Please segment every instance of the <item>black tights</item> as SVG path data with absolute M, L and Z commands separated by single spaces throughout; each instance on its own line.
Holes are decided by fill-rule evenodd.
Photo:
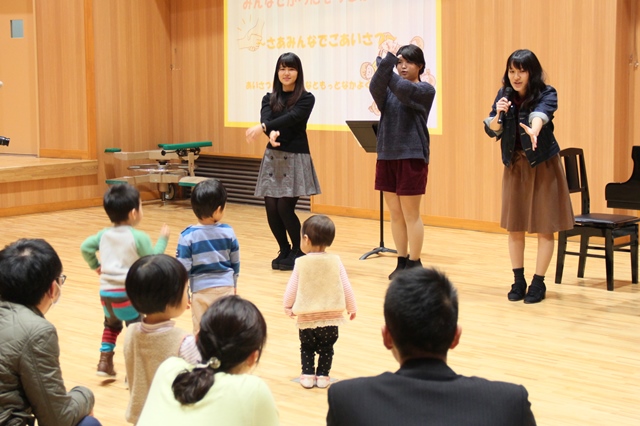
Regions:
M 299 249 L 300 245 L 300 237 L 301 223 L 295 212 L 295 207 L 298 201 L 299 197 L 285 197 L 281 198 L 265 197 L 265 205 L 267 216 L 269 226 L 281 250 L 289 247 L 289 241 L 286 234 L 288 234 L 294 249 Z

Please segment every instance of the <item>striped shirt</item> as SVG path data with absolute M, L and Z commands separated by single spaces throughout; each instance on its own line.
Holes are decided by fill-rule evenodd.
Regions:
M 209 225 L 193 225 L 186 228 L 181 234 L 177 245 L 176 257 L 185 267 L 189 274 L 191 290 L 194 293 L 207 288 L 230 286 L 236 286 L 240 268 L 239 247 L 238 241 L 233 230 L 229 225 L 220 223 Z

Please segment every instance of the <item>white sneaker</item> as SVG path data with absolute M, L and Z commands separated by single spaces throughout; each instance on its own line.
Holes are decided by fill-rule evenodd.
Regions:
M 325 388 L 329 387 L 330 383 L 330 377 L 328 376 L 317 376 L 316 379 L 316 386 L 319 388 Z
M 310 389 L 314 387 L 316 379 L 315 375 L 304 375 L 304 374 L 300 376 L 300 382 L 301 386 L 307 389 Z

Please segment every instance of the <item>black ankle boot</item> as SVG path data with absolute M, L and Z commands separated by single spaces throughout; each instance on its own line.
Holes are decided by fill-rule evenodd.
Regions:
M 287 245 L 285 248 L 281 248 L 276 258 L 272 260 L 271 265 L 273 270 L 278 270 L 280 269 L 279 265 L 281 261 L 288 257 L 291 251 L 291 247 Z
M 518 281 L 511 285 L 511 289 L 508 294 L 508 301 L 520 301 L 524 299 L 527 285 L 525 281 Z
M 409 257 L 408 255 L 405 257 L 398 257 L 397 260 L 397 265 L 395 269 L 389 276 L 389 280 L 391 280 L 401 271 L 405 269 Z
M 546 287 L 544 283 L 544 276 L 535 275 L 524 298 L 524 304 L 532 304 L 541 302 L 546 296 Z
M 514 281 L 508 294 L 508 301 L 519 301 L 524 299 L 526 291 L 527 283 L 524 274 L 524 267 L 513 269 L 514 277 Z
M 279 262 L 279 269 L 286 271 L 294 269 L 295 261 L 297 258 L 306 255 L 298 248 L 293 248 L 287 257 L 283 259 Z

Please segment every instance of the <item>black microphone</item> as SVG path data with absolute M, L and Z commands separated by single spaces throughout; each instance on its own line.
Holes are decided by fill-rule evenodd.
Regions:
M 503 96 L 503 97 L 507 98 L 508 101 L 510 101 L 513 93 L 513 89 L 511 87 L 507 87 L 504 89 Z M 498 120 L 498 124 L 502 124 L 503 121 L 504 111 L 500 111 Z

